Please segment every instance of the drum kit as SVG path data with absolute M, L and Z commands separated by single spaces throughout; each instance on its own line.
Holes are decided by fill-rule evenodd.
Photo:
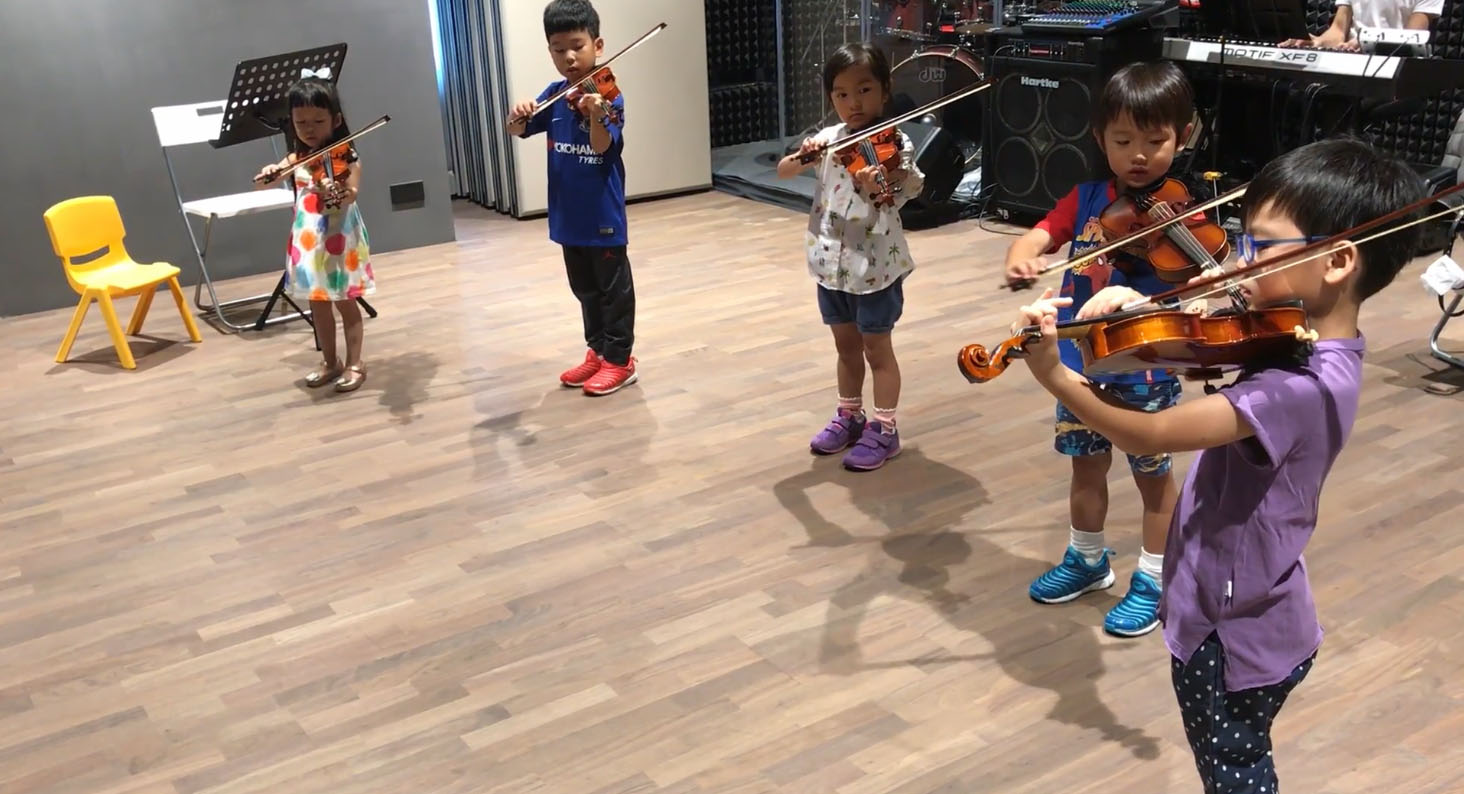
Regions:
M 998 23 L 993 20 L 993 3 L 974 0 L 880 0 L 874 9 L 871 28 L 875 42 L 888 52 L 892 63 L 893 112 L 922 106 L 983 80 L 984 72 L 980 55 L 985 49 L 981 37 Z M 979 147 L 982 127 L 981 96 L 974 96 L 944 107 L 940 119 L 926 119 L 945 128 L 959 138 Z
M 886 113 L 895 115 L 927 105 L 986 79 L 980 53 L 985 52 L 984 35 L 999 24 L 993 15 L 1001 12 L 1002 4 L 977 0 L 864 0 L 865 16 L 855 14 L 842 20 L 844 28 L 865 27 L 873 42 L 884 50 L 891 60 L 892 98 Z M 979 155 L 983 126 L 982 97 L 976 94 L 951 103 L 915 121 L 945 127 L 961 144 L 968 164 Z M 792 138 L 788 151 L 792 152 L 803 138 L 837 119 L 830 110 L 822 119 Z M 816 74 L 821 65 L 813 65 Z
M 961 39 L 982 34 L 993 26 L 993 3 L 970 0 L 951 2 L 944 0 L 881 0 L 876 16 L 879 25 L 878 32 L 884 36 L 922 43 L 935 43 L 952 35 Z

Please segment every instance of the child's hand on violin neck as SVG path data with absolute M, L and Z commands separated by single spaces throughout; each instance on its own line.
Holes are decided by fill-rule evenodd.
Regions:
M 597 94 L 587 94 L 579 99 L 577 106 L 577 110 L 588 118 L 593 121 L 598 121 L 605 116 L 605 104 L 601 96 Z
M 1056 339 L 1056 326 L 1058 309 L 1072 305 L 1072 299 L 1067 297 L 1053 297 L 1054 291 L 1049 286 L 1037 299 L 1030 304 L 1022 306 L 1019 310 L 1021 317 L 1012 327 L 1012 332 L 1017 333 L 1027 327 L 1036 326 L 1042 329 L 1044 339 Z
M 1111 286 L 1101 289 L 1096 293 L 1080 308 L 1075 317 L 1078 320 L 1087 320 L 1120 311 L 1124 305 L 1136 300 L 1144 300 L 1146 296 L 1128 287 L 1122 286 Z
M 1054 291 L 1049 286 L 1034 303 L 1020 307 L 1021 319 L 1012 325 L 1012 333 L 1020 333 L 1024 328 L 1035 326 L 1040 329 L 1041 337 L 1033 340 L 1026 345 L 1029 369 L 1039 378 L 1063 366 L 1055 343 L 1057 339 L 1057 316 L 1059 308 L 1070 306 L 1073 299 L 1064 297 L 1053 297 Z
M 868 166 L 858 171 L 855 175 L 856 182 L 867 194 L 874 194 L 880 192 L 881 188 L 880 181 L 880 177 L 883 173 L 883 168 L 877 166 Z

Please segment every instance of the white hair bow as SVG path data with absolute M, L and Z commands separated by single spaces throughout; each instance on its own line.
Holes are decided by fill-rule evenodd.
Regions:
M 314 71 L 308 68 L 302 68 L 300 76 L 302 79 L 311 77 L 327 80 L 331 78 L 332 70 L 328 67 L 322 67 L 319 71 Z

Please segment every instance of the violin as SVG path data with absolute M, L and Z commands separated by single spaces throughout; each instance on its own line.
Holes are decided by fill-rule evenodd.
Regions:
M 357 161 L 358 157 L 351 143 L 342 143 L 329 148 L 325 157 L 307 166 L 313 184 L 318 187 L 329 181 L 331 185 L 320 193 L 324 208 L 328 210 L 340 210 L 349 191 L 349 187 L 346 182 L 350 174 L 350 165 Z
M 1190 378 L 1209 379 L 1230 371 L 1265 363 L 1301 364 L 1311 355 L 1317 334 L 1309 328 L 1305 310 L 1298 303 L 1257 310 L 1222 312 L 1207 316 L 1178 310 L 1121 312 L 1090 320 L 1058 323 L 1058 337 L 1077 341 L 1084 358 L 1084 374 L 1112 374 L 1158 369 L 1182 370 Z M 958 368 L 969 383 L 984 383 L 1002 374 L 1016 358 L 1024 357 L 1026 345 L 1041 338 L 1041 328 L 1029 325 L 991 351 L 978 344 L 965 345 L 958 354 Z
M 1165 179 L 1154 191 L 1129 191 L 1117 198 L 1100 213 L 1099 221 L 1107 236 L 1124 237 L 1156 223 L 1182 216 L 1180 220 L 1157 231 L 1144 233 L 1126 244 L 1124 250 L 1148 260 L 1157 278 L 1171 284 L 1183 284 L 1204 273 L 1221 272 L 1221 263 L 1229 257 L 1231 250 L 1228 234 L 1220 226 L 1202 215 L 1185 211 L 1195 203 L 1187 187 L 1176 179 Z M 1245 300 L 1233 283 L 1226 291 L 1234 305 L 1244 308 Z
M 1121 311 L 1093 319 L 1058 323 L 1058 337 L 1077 340 L 1084 357 L 1084 373 L 1113 373 L 1163 369 L 1177 370 L 1192 378 L 1210 378 L 1226 371 L 1306 358 L 1318 336 L 1309 327 L 1304 308 L 1294 303 L 1259 309 L 1227 310 L 1208 316 L 1170 309 L 1153 311 L 1143 307 L 1165 303 L 1198 290 L 1200 297 L 1220 291 L 1204 289 L 1242 275 L 1278 272 L 1334 253 L 1340 244 L 1362 244 L 1447 215 L 1464 213 L 1464 206 L 1452 207 L 1404 222 L 1361 239 L 1358 234 L 1401 219 L 1464 189 L 1463 182 L 1342 232 L 1271 259 L 1253 262 L 1230 273 L 1220 272 L 1124 306 Z M 1028 325 L 990 351 L 980 345 L 966 345 L 957 354 L 958 369 L 970 383 L 987 382 L 1003 373 L 1013 360 L 1026 356 L 1026 345 L 1041 338 L 1040 327 Z
M 1140 241 L 1162 235 L 1167 237 L 1171 227 L 1192 219 L 1176 213 L 1166 204 L 1155 202 L 1149 205 L 1152 211 L 1146 213 L 1147 224 L 1137 218 L 1123 231 L 1117 231 L 1123 227 L 1120 214 L 1115 214 L 1104 227 L 1107 236 L 1114 239 L 1097 248 L 1091 249 L 1064 261 L 1048 264 L 1037 275 L 1042 275 L 1055 270 L 1069 268 L 1090 261 L 1106 262 L 1108 253 L 1124 250 L 1146 258 L 1150 246 Z M 1246 184 L 1197 206 L 1185 205 L 1189 215 L 1205 211 L 1243 196 L 1248 188 Z M 1014 290 L 1030 287 L 1036 280 L 1015 283 L 1003 283 L 1003 287 Z M 1199 266 L 1208 270 L 1211 263 L 1219 269 L 1220 263 L 1212 255 Z M 1214 253 L 1224 253 L 1220 260 L 1229 255 L 1228 239 L 1224 247 Z M 1185 283 L 1189 278 L 1172 281 L 1161 274 L 1160 278 L 1171 283 Z M 1137 208 L 1136 202 L 1131 198 L 1128 203 Z M 1181 183 L 1177 183 L 1179 188 L 1189 195 Z M 1223 228 L 1213 226 L 1223 236 Z M 1121 212 L 1124 205 L 1120 205 L 1114 213 Z M 1232 300 L 1238 295 L 1232 292 Z M 1177 274 L 1170 278 L 1178 278 Z
M 620 111 L 611 104 L 621 95 L 615 77 L 609 68 L 597 71 L 571 88 L 564 98 L 579 115 L 579 103 L 584 96 L 593 94 L 599 95 L 605 104 L 606 118 L 615 124 L 620 124 Z
M 1217 269 L 1230 253 L 1229 237 L 1219 225 L 1202 216 L 1197 218 L 1191 213 L 1178 222 L 1160 230 L 1146 233 L 1127 243 L 1124 249 L 1149 261 L 1158 277 L 1168 283 L 1182 285 L 1205 271 Z M 1151 191 L 1129 191 L 1119 196 L 1100 213 L 1099 222 L 1109 239 L 1125 237 L 1155 223 L 1175 217 L 1195 203 L 1186 185 L 1174 179 L 1166 179 Z
M 839 152 L 838 156 L 843 166 L 853 175 L 870 166 L 878 166 L 876 177 L 881 190 L 871 198 L 872 202 L 876 207 L 893 205 L 896 191 L 886 182 L 886 174 L 901 167 L 901 151 L 897 131 L 892 127 L 861 140 L 854 146 Z

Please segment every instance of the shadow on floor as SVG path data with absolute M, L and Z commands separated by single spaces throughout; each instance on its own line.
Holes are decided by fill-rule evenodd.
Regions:
M 837 457 L 812 459 L 809 470 L 779 482 L 774 488 L 781 505 L 802 523 L 813 547 L 867 546 L 866 567 L 832 594 L 819 657 L 821 672 L 849 676 L 862 670 L 906 665 L 925 666 L 987 660 L 995 661 L 1007 676 L 1029 686 L 1049 690 L 1059 697 L 1047 718 L 1096 732 L 1144 760 L 1159 757 L 1159 742 L 1141 729 L 1122 725 L 1099 696 L 1095 680 L 1104 673 L 1103 650 L 1096 633 L 1103 612 L 1091 602 L 1061 606 L 1037 605 L 1026 596 L 1026 585 L 1052 563 L 1016 556 L 978 530 L 967 532 L 952 531 L 972 512 L 991 503 L 980 482 L 966 473 L 924 456 L 918 448 L 906 448 L 899 458 L 878 472 L 856 474 L 843 470 Z M 893 661 L 865 662 L 858 640 L 859 627 L 871 602 L 886 594 L 930 604 L 954 628 L 980 636 L 994 649 L 988 653 L 960 656 L 931 656 Z M 857 538 L 819 514 L 806 495 L 810 488 L 830 483 L 845 486 L 853 505 L 887 530 L 879 538 Z M 964 594 L 952 584 L 954 570 L 969 563 L 978 569 L 963 580 L 982 583 L 980 597 Z M 1142 639 L 1119 647 L 1154 652 Z M 1074 620 L 1074 607 L 1083 616 Z

